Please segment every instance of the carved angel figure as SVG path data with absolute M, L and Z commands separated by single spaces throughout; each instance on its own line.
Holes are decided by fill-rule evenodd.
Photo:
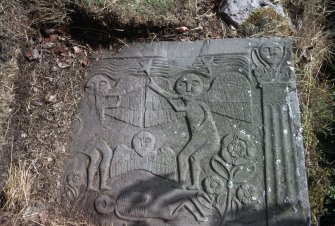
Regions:
M 175 173 L 176 169 L 175 156 L 174 152 L 171 148 L 167 147 L 163 147 L 157 150 L 154 149 L 155 145 L 155 138 L 150 132 L 144 131 L 140 131 L 133 136 L 132 143 L 132 148 L 129 148 L 127 145 L 123 144 L 118 145 L 114 151 L 114 155 L 111 164 L 110 173 L 112 177 L 121 175 L 128 172 L 132 172 L 138 170 L 144 170 L 152 173 L 153 174 L 173 180 L 175 179 Z
M 111 85 L 108 79 L 103 76 L 99 75 L 93 77 L 87 82 L 86 87 L 86 91 L 89 95 L 88 96 L 88 102 L 90 109 L 91 113 L 94 113 L 94 109 L 97 114 L 101 122 L 103 122 L 105 118 L 105 108 L 107 107 L 111 108 L 115 108 L 119 107 L 120 103 L 120 99 L 124 92 L 112 92 Z
M 180 78 L 176 82 L 174 86 L 174 92 L 161 88 L 152 78 L 148 84 L 149 87 L 163 97 L 166 98 L 176 112 L 184 112 L 186 116 L 186 120 L 189 130 L 190 138 L 188 142 L 179 153 L 177 158 L 179 173 L 179 182 L 182 184 L 189 184 L 188 189 L 198 189 L 200 181 L 200 161 L 206 156 L 214 155 L 220 148 L 220 140 L 215 123 L 213 119 L 212 112 L 223 116 L 227 116 L 232 118 L 249 122 L 251 121 L 251 98 L 250 83 L 242 74 L 233 72 L 225 73 L 223 72 L 216 76 L 212 77 L 208 74 L 193 70 L 186 70 L 181 72 Z M 211 80 L 208 90 L 204 90 L 204 83 L 200 77 L 206 78 Z M 191 178 L 191 183 L 187 182 L 187 178 Z
M 275 42 L 265 42 L 258 50 L 254 49 L 251 55 L 254 63 L 256 67 L 254 72 L 259 83 L 278 81 L 283 82 L 290 80 L 291 72 L 289 66 L 292 63 L 288 60 L 290 55 L 287 53 L 288 51 L 286 47 L 279 43 Z
M 177 81 L 175 85 L 175 90 L 177 94 L 170 93 L 160 87 L 153 80 L 147 85 L 159 94 L 166 98 L 177 112 L 185 112 L 190 134 L 190 139 L 183 149 L 180 152 L 178 156 L 179 180 L 181 184 L 187 183 L 187 179 L 191 174 L 191 185 L 186 188 L 191 189 L 199 189 L 199 178 L 201 169 L 200 166 L 200 160 L 207 155 L 214 154 L 219 150 L 220 140 L 210 109 L 205 103 L 195 98 L 203 93 L 203 83 L 195 71 L 186 71 Z M 179 99 L 183 100 L 183 105 L 177 105 L 173 99 Z

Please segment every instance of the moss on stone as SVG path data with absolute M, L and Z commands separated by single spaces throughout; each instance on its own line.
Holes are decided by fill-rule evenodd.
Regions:
M 247 36 L 267 36 L 271 35 L 280 36 L 288 36 L 291 32 L 290 22 L 283 16 L 277 13 L 273 8 L 269 7 L 264 7 L 259 9 L 258 9 L 251 14 L 246 20 L 246 21 L 242 23 L 239 30 L 242 35 Z

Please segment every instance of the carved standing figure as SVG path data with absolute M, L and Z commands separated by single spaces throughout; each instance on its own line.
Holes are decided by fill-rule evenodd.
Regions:
M 189 130 L 190 139 L 180 152 L 178 155 L 177 160 L 179 172 L 179 182 L 183 185 L 187 182 L 187 178 L 191 177 L 191 185 L 187 186 L 188 189 L 199 189 L 201 167 L 200 166 L 200 161 L 205 157 L 216 153 L 220 147 L 220 140 L 215 123 L 210 110 L 207 104 L 197 99 L 197 97 L 203 93 L 203 83 L 195 71 L 185 71 L 175 84 L 175 90 L 176 94 L 171 93 L 163 89 L 151 79 L 148 85 L 151 89 L 167 99 L 176 112 L 186 112 L 186 118 Z M 174 100 L 179 99 L 183 101 L 183 105 L 178 105 Z
M 98 140 L 92 140 L 88 142 L 83 152 L 81 152 L 89 157 L 89 162 L 87 172 L 87 184 L 88 182 L 87 189 L 89 190 L 98 191 L 98 190 L 94 185 L 94 177 L 97 171 L 99 172 L 100 178 L 100 189 L 108 190 L 112 189 L 107 185 L 107 180 L 109 176 L 109 168 L 110 164 L 113 154 L 113 152 L 107 144 L 106 142 L 100 139 L 96 139 Z M 99 163 L 100 156 L 101 154 L 101 160 Z
M 108 108 L 117 108 L 120 104 L 120 99 L 124 92 L 119 92 L 113 93 L 112 90 L 111 85 L 109 81 L 106 77 L 99 75 L 98 75 L 91 78 L 86 85 L 86 91 L 89 95 L 88 96 L 89 105 L 91 113 L 95 113 L 97 114 L 99 118 L 101 123 L 103 123 L 105 118 L 105 109 Z

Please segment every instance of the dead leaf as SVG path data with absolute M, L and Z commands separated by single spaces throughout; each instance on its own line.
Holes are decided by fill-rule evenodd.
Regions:
M 43 42 L 42 48 L 45 49 L 50 49 L 54 47 L 55 45 L 55 43 L 51 42 L 45 42 L 44 44 Z
M 46 36 L 47 36 L 58 33 L 58 30 L 54 29 L 44 29 L 43 31 Z
M 183 33 L 189 29 L 185 26 L 183 26 L 175 28 L 175 32 L 176 31 L 180 33 Z
M 26 51 L 24 54 L 25 57 L 30 60 L 37 60 L 41 61 L 42 59 L 42 50 L 39 50 L 35 48 L 36 49 Z
M 84 67 L 88 65 L 88 59 L 82 59 L 79 61 L 82 66 Z
M 42 50 L 39 50 L 35 48 L 34 50 L 33 48 L 32 56 L 32 60 L 37 60 L 41 61 L 42 57 Z
M 73 49 L 74 53 L 79 54 L 83 53 L 83 50 L 79 47 L 78 46 L 74 46 Z
M 32 55 L 32 50 L 28 50 L 30 51 L 26 51 L 24 54 L 25 57 L 29 59 L 31 59 Z
M 50 42 L 56 42 L 58 39 L 58 34 L 54 34 L 50 35 L 48 39 L 49 39 Z
M 70 67 L 70 65 L 62 62 L 60 62 L 59 61 L 58 66 L 63 69 L 69 67 Z
M 45 101 L 49 103 L 54 103 L 56 100 L 56 95 L 55 95 L 48 93 L 45 97 Z
M 48 213 L 43 211 L 44 212 L 41 212 L 38 214 L 39 220 L 42 224 L 46 224 L 47 222 L 48 217 Z
M 63 45 L 58 46 L 55 50 L 55 53 L 60 55 L 65 52 L 67 51 L 67 47 L 66 46 L 62 44 Z

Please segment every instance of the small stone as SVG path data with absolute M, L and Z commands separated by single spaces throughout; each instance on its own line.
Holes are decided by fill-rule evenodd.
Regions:
M 187 31 L 189 29 L 187 27 L 183 26 L 175 28 L 176 31 L 180 33 L 183 33 Z
M 250 16 L 250 14 L 261 8 L 265 7 L 269 7 L 273 8 L 276 12 L 284 17 L 288 18 L 287 14 L 285 12 L 283 7 L 279 2 L 275 4 L 269 0 L 245 0 L 241 1 L 231 0 L 227 0 L 227 2 L 221 6 L 221 7 L 218 12 L 223 13 L 228 21 L 229 22 L 238 27 L 240 25 Z

